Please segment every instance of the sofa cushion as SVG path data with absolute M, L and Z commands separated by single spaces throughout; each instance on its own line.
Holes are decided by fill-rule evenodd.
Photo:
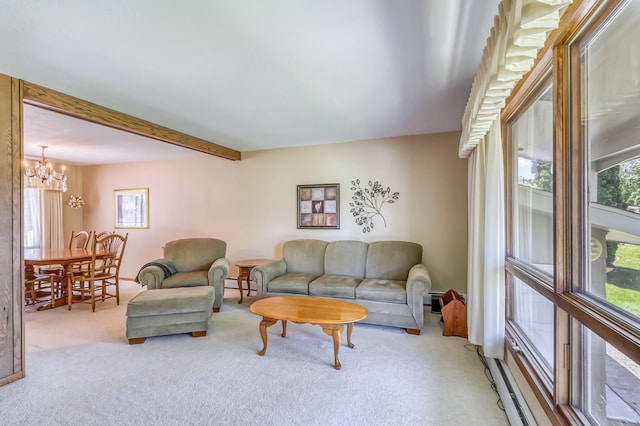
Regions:
M 309 295 L 324 297 L 332 297 L 354 299 L 355 297 L 355 288 L 361 281 L 361 279 L 347 276 L 329 275 L 324 275 L 312 281 L 309 285 Z
M 192 287 L 195 286 L 209 286 L 208 275 L 207 269 L 202 271 L 184 272 L 179 272 L 167 278 L 162 281 L 162 288 Z
M 406 281 L 411 267 L 422 262 L 422 246 L 416 243 L 399 241 L 381 241 L 369 243 L 367 258 L 365 278 Z
M 186 238 L 168 242 L 165 244 L 163 257 L 173 262 L 178 272 L 201 270 L 208 270 L 212 264 L 216 259 L 225 257 L 226 253 L 226 242 L 224 241 L 212 238 Z
M 368 243 L 358 241 L 346 241 L 336 241 L 328 243 L 325 254 L 324 265 L 324 273 L 327 275 L 334 275 L 356 277 L 361 279 L 364 278 L 366 263 Z
M 319 276 L 324 274 L 324 263 L 326 247 L 328 243 L 320 240 L 305 239 L 299 240 L 292 240 L 285 243 L 283 249 L 283 253 L 287 266 L 287 272 L 296 273 L 304 273 Z
M 406 281 L 378 279 L 365 279 L 355 288 L 356 299 L 384 302 L 407 304 L 406 289 Z
M 319 276 L 305 273 L 286 273 L 278 277 L 268 283 L 266 291 L 280 293 L 305 294 L 309 294 L 308 286 L 310 282 L 317 278 Z

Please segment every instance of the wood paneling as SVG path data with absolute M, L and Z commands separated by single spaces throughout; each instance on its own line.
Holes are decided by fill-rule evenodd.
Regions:
M 25 103 L 74 117 L 161 141 L 231 160 L 241 160 L 240 152 L 220 145 L 173 130 L 105 107 L 31 83 L 24 81 L 23 95 Z
M 23 377 L 24 365 L 24 343 L 22 338 L 23 322 L 22 296 L 21 203 L 22 198 L 20 164 L 22 142 L 21 138 L 22 116 L 20 81 L 0 74 L 0 194 L 0 265 L 0 385 Z

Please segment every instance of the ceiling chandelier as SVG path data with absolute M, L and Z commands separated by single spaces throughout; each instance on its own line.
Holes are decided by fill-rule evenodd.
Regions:
M 62 165 L 62 171 L 58 171 L 54 169 L 51 163 L 47 163 L 44 152 L 48 146 L 44 145 L 38 145 L 42 150 L 42 159 L 36 161 L 33 167 L 26 161 L 24 161 L 25 170 L 23 171 L 26 178 L 25 183 L 26 187 L 44 188 L 49 189 L 60 190 L 65 193 L 67 189 L 67 177 L 65 174 L 65 169 Z

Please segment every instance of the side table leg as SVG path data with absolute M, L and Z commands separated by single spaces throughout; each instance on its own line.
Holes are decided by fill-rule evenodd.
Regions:
M 259 329 L 261 338 L 263 342 L 263 349 L 257 353 L 261 356 L 265 354 L 267 349 L 267 337 L 266 328 L 271 326 L 275 324 L 277 320 L 265 317 L 264 316 L 262 320 L 260 323 Z
M 243 272 L 243 268 L 239 268 L 239 274 L 238 272 L 237 282 L 238 288 L 240 295 L 240 299 L 238 303 L 239 304 L 241 304 L 243 301 L 243 291 L 242 286 Z
M 250 295 L 251 287 L 251 281 L 250 276 L 251 270 L 254 268 L 249 268 L 246 274 L 247 288 L 247 297 L 251 296 Z

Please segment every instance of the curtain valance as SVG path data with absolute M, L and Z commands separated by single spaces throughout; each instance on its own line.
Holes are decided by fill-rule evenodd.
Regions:
M 493 122 L 499 119 L 501 110 L 515 85 L 532 67 L 538 52 L 544 45 L 549 33 L 557 27 L 561 16 L 572 0 L 502 0 L 499 6 L 499 13 L 494 19 L 494 24 L 484 50 L 479 70 L 475 77 L 462 122 L 462 133 L 459 146 L 459 157 L 468 157 L 480 140 L 485 137 Z
M 42 181 L 36 177 L 25 177 L 23 183 L 24 181 L 24 188 L 42 189 L 42 190 L 66 192 L 68 188 L 66 176 L 62 179 L 51 179 L 47 181 Z

